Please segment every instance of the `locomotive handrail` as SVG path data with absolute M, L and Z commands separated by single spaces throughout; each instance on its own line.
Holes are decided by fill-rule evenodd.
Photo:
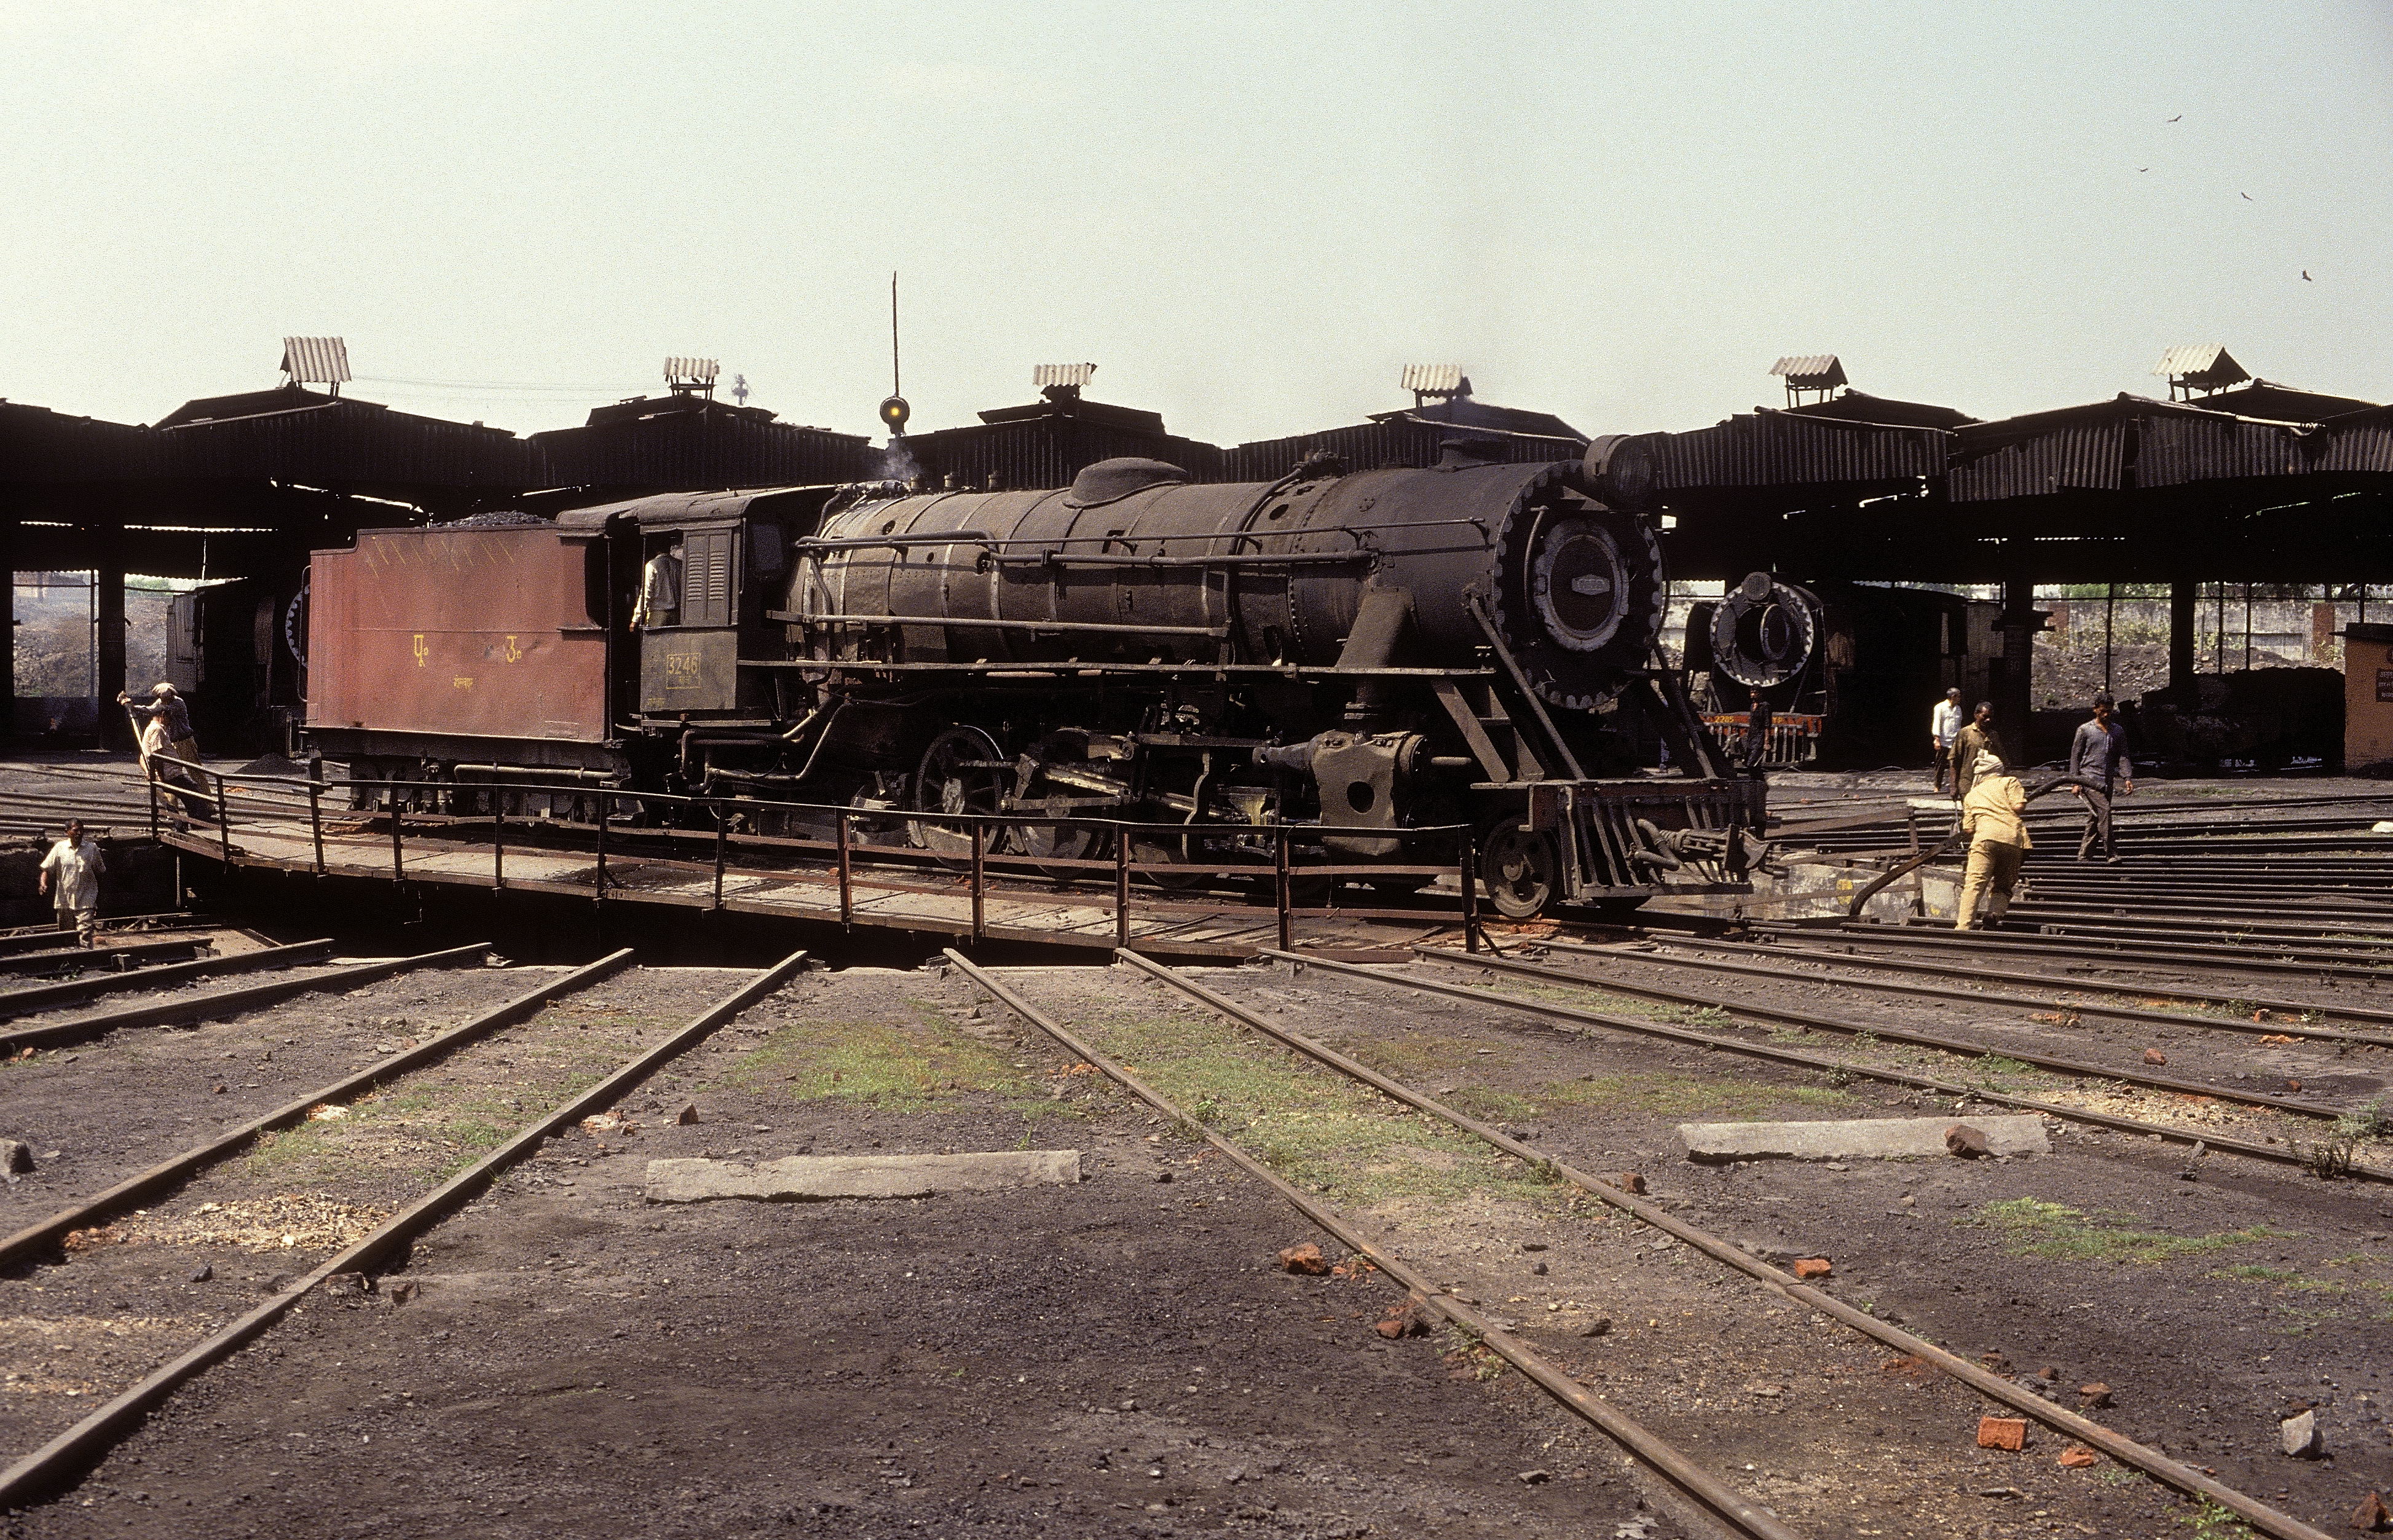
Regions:
M 1216 638 L 1228 636 L 1228 625 L 1208 626 L 1157 625 L 899 615 L 883 616 L 846 613 L 808 615 L 778 610 L 767 612 L 767 619 L 814 629 L 830 629 L 895 625 L 965 629 L 1203 636 Z

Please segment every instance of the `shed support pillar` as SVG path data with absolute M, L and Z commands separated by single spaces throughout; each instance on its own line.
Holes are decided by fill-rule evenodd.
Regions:
M 99 742 L 103 748 L 124 750 L 134 747 L 128 716 L 114 705 L 116 696 L 125 690 L 127 645 L 124 571 L 101 570 L 94 573 L 96 610 L 94 647 Z
M 12 738 L 15 731 L 15 706 L 14 569 L 18 527 L 15 519 L 0 519 L 0 578 L 5 578 L 6 611 L 0 614 L 0 743 Z
M 2198 584 L 2189 579 L 2171 582 L 2167 688 L 2173 698 L 2190 707 L 2195 674 L 2196 617 Z
M 1997 734 L 2016 763 L 2033 763 L 2030 745 L 2033 708 L 2032 680 L 2033 639 L 2046 617 L 2033 608 L 2033 583 L 2022 576 L 2005 580 L 2003 609 L 1998 620 L 2003 639 L 2002 658 L 1989 683 Z

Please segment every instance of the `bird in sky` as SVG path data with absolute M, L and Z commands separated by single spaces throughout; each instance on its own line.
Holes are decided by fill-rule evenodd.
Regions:
M 2314 281 L 2305 268 L 2300 275 L 2303 281 Z
M 2168 123 L 2174 123 L 2181 121 L 2183 114 L 2179 114 L 2167 120 Z
M 2245 201 L 2253 201 L 2250 194 L 2248 192 L 2239 194 Z
M 2138 167 L 2138 170 L 2139 174 L 2148 173 L 2151 167 Z

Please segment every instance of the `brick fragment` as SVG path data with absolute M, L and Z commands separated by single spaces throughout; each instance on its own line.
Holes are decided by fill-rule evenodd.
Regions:
M 1644 1194 L 1647 1191 L 1647 1183 L 1641 1174 L 1632 1171 L 1615 1174 L 1613 1184 L 1624 1192 L 1633 1194 Z
M 1318 1244 L 1307 1243 L 1279 1251 L 1276 1263 L 1282 1271 L 1294 1274 L 1310 1275 L 1326 1275 L 1330 1270 L 1330 1264 L 1324 1257 Z
M 2061 1452 L 2057 1462 L 2060 1467 L 2067 1468 L 2083 1468 L 2090 1467 L 2097 1463 L 2099 1456 L 2094 1450 L 2085 1445 L 2073 1443 Z
M 2164 1066 L 2168 1062 L 2164 1054 L 2155 1049 L 2147 1049 L 2142 1055 L 2142 1061 L 2147 1066 Z
M 1832 1272 L 1832 1261 L 1825 1258 L 1808 1258 L 1795 1260 L 1792 1265 L 1793 1273 L 1800 1280 L 1811 1280 L 1829 1276 Z
M 2024 1418 L 2009 1418 L 1988 1416 L 1981 1417 L 1976 1433 L 1977 1447 L 2018 1452 L 2024 1447 L 2027 1426 Z
M 2107 1408 L 2113 1404 L 2112 1389 L 2104 1382 L 2094 1382 L 2081 1385 L 2078 1392 L 2082 1406 L 2090 1409 Z
M 1381 1337 L 1391 1340 L 1426 1334 L 1430 1328 L 1430 1323 L 1425 1318 L 1425 1312 L 1413 1302 L 1407 1299 L 1393 1306 L 1382 1319 L 1376 1323 L 1374 1330 Z
M 1968 1124 L 1954 1124 L 1945 1130 L 1943 1137 L 1946 1149 L 1956 1157 L 1972 1158 L 1986 1155 L 1989 1152 L 1989 1142 L 1983 1131 Z
M 2371 1491 L 2351 1515 L 2350 1527 L 2362 1533 L 2385 1533 L 2393 1530 L 2393 1510 L 2389 1510 L 2381 1494 Z

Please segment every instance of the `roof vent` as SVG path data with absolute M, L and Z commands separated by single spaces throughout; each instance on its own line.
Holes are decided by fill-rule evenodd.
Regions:
M 1096 369 L 1095 363 L 1034 365 L 1033 386 L 1045 398 L 1052 400 L 1078 399 Z
M 2220 344 L 2182 346 L 2168 349 L 2151 372 L 2168 377 L 2171 400 L 2186 400 L 2249 381 L 2252 377 Z
M 1847 386 L 1849 382 L 1838 358 L 1833 354 L 1781 357 L 1768 372 L 1784 378 L 1789 408 L 1804 404 L 1803 396 L 1812 394 L 1820 402 L 1829 399 L 1837 389 Z
M 1399 387 L 1414 393 L 1416 409 L 1431 398 L 1449 400 L 1457 397 L 1468 397 L 1471 393 L 1471 384 L 1459 364 L 1415 364 L 1403 367 Z
M 281 368 L 292 386 L 314 383 L 328 385 L 332 396 L 338 397 L 340 385 L 352 379 L 344 337 L 286 337 Z
M 718 359 L 672 356 L 664 360 L 664 377 L 672 394 L 676 396 L 700 394 L 711 400 L 719 371 Z

